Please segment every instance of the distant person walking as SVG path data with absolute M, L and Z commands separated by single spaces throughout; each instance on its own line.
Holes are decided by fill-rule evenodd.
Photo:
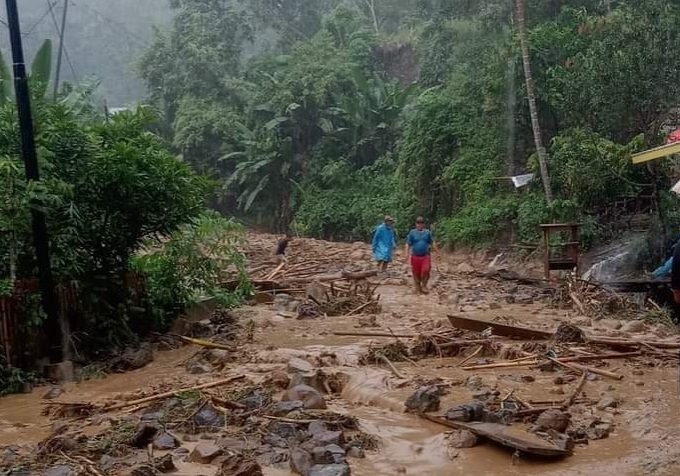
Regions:
M 277 261 L 280 263 L 284 262 L 286 259 L 285 255 L 288 245 L 292 241 L 292 237 L 288 231 L 284 236 L 279 239 L 277 243 L 276 252 Z
M 407 261 L 410 261 L 416 294 L 429 294 L 428 283 L 430 278 L 431 264 L 431 253 L 435 247 L 433 236 L 430 230 L 426 228 L 424 217 L 418 217 L 416 221 L 415 229 L 412 229 L 407 236 L 405 248 L 405 254 Z
M 376 228 L 373 237 L 372 248 L 374 258 L 378 265 L 379 271 L 385 271 L 388 265 L 392 260 L 394 250 L 396 246 L 396 237 L 394 229 L 394 221 L 392 217 L 388 215 L 384 217 L 384 222 Z

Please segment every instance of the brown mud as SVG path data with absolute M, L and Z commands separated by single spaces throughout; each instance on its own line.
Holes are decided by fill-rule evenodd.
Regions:
M 415 333 L 450 327 L 446 315 L 455 312 L 465 316 L 554 330 L 562 322 L 576 322 L 587 330 L 600 329 L 607 335 L 622 335 L 597 321 L 580 315 L 575 310 L 555 308 L 541 293 L 520 287 L 510 290 L 522 303 L 508 303 L 507 292 L 499 283 L 456 271 L 456 264 L 437 262 L 430 296 L 417 296 L 410 290 L 407 267 L 397 261 L 387 276 L 375 278 L 382 311 L 367 325 L 364 315 L 297 320 L 265 304 L 245 306 L 235 311 L 240 323 L 254 327 L 252 342 L 240 343 L 240 351 L 248 357 L 229 364 L 213 377 L 243 373 L 256 384 L 264 381 L 275 370 L 284 369 L 292 356 L 323 364 L 323 373 L 341 375 L 346 380 L 341 392 L 327 398 L 328 410 L 357 417 L 361 430 L 380 439 L 378 451 L 367 451 L 364 459 L 348 459 L 353 475 L 501 475 L 680 474 L 680 406 L 677 364 L 650 360 L 619 360 L 607 362 L 605 369 L 625 375 L 622 381 L 599 378 L 587 382 L 584 395 L 595 400 L 611 395 L 621 402 L 618 407 L 604 411 L 589 408 L 584 411 L 603 415 L 615 424 L 608 437 L 576 446 L 572 455 L 559 460 L 513 457 L 513 453 L 484 442 L 470 449 L 451 449 L 447 439 L 449 429 L 404 412 L 404 403 L 418 383 L 440 379 L 449 384 L 449 393 L 442 398 L 441 410 L 472 401 L 473 391 L 466 383 L 471 376 L 480 377 L 482 386 L 506 394 L 513 389 L 524 400 L 560 400 L 554 381 L 559 372 L 542 372 L 528 368 L 515 368 L 466 371 L 457 366 L 464 356 L 443 357 L 393 363 L 407 381 L 397 380 L 385 366 L 363 365 L 362 358 L 370 349 L 396 340 L 390 337 L 336 336 L 333 332 L 365 332 Z M 61 401 L 102 402 L 149 387 L 188 387 L 207 378 L 187 373 L 185 364 L 198 348 L 189 346 L 155 353 L 155 360 L 143 369 L 65 386 Z M 43 414 L 45 389 L 35 389 L 32 394 L 10 396 L 0 400 L 0 449 L 13 445 L 28 449 L 51 435 L 53 422 Z M 217 474 L 217 467 L 175 459 L 178 475 Z M 659 339 L 673 331 L 646 323 L 643 334 Z M 265 475 L 292 475 L 285 465 L 261 467 Z M 370 253 L 355 246 L 342 248 L 355 259 L 367 261 Z M 197 442 L 182 442 L 191 451 Z M 568 393 L 573 384 L 566 384 L 563 389 Z

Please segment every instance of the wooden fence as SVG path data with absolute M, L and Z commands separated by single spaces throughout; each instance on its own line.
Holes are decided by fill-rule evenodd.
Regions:
M 48 340 L 41 326 L 30 322 L 36 315 L 40 308 L 39 284 L 37 280 L 23 280 L 15 283 L 12 295 L 8 296 L 0 296 L 0 345 L 2 352 L 2 359 L 7 363 L 14 366 L 31 369 L 37 360 L 47 355 Z M 72 330 L 81 329 L 86 322 L 88 310 L 83 297 L 83 290 L 78 282 L 73 281 L 66 284 L 57 285 L 55 289 L 58 305 L 58 312 L 59 318 L 68 324 L 68 328 Z M 130 296 L 134 304 L 142 305 L 146 295 L 145 281 L 142 275 L 130 274 L 126 279 L 125 285 L 130 291 Z

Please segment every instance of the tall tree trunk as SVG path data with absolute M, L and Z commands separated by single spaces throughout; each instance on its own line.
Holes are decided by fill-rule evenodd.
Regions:
M 374 27 L 376 34 L 379 34 L 379 26 L 377 17 L 375 9 L 375 0 L 365 0 L 368 8 L 371 15 L 374 26 Z
M 553 201 L 551 182 L 547 165 L 548 159 L 547 153 L 543 145 L 536 103 L 534 84 L 532 76 L 531 69 L 525 18 L 525 0 L 516 0 L 516 12 L 518 32 L 520 40 L 529 106 L 534 139 L 539 161 L 541 177 L 545 192 L 546 200 L 549 205 Z

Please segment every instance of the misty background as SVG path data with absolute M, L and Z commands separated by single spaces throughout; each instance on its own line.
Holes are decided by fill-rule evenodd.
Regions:
M 95 79 L 99 81 L 98 95 L 111 107 L 132 105 L 144 99 L 145 88 L 135 71 L 135 63 L 152 41 L 154 27 L 165 28 L 170 24 L 172 13 L 167 0 L 69 0 L 65 32 L 65 51 L 61 75 L 62 80 L 80 82 Z M 53 39 L 55 56 L 58 49 L 58 42 L 64 4 L 64 0 L 21 0 L 18 4 L 26 61 L 29 65 L 42 40 Z M 11 56 L 5 6 L 3 1 L 0 10 L 0 48 L 4 57 L 11 63 Z

